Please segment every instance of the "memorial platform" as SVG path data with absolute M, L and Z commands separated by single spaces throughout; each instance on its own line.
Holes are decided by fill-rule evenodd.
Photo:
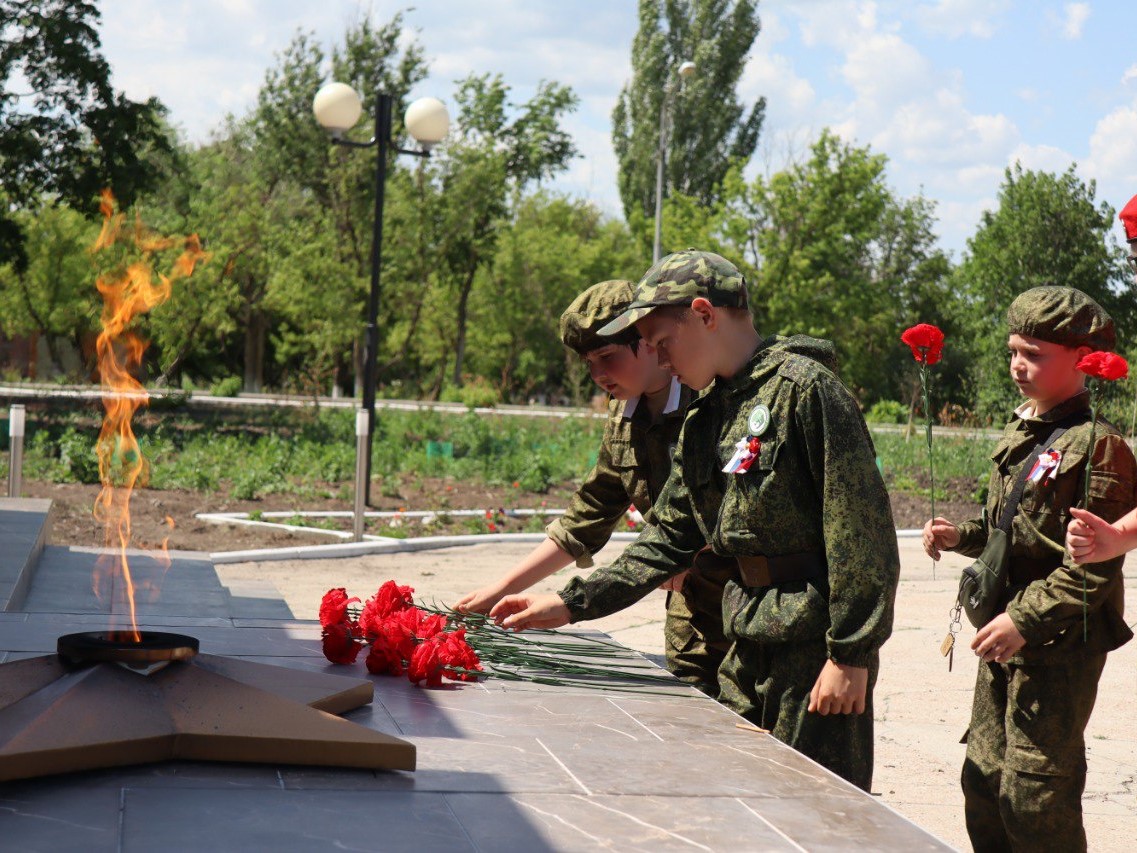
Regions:
M 367 676 L 362 666 L 336 667 L 323 660 L 317 622 L 241 615 L 238 598 L 210 595 L 185 614 L 156 611 L 142 617 L 140 628 L 197 636 L 202 654 L 221 655 L 298 670 L 368 678 L 376 689 L 373 703 L 343 715 L 359 725 L 412 742 L 418 752 L 416 771 L 373 771 L 309 766 L 175 761 L 53 776 L 0 784 L 0 837 L 5 850 L 259 850 L 290 851 L 335 849 L 433 851 L 500 850 L 811 850 L 937 851 L 951 849 L 919 827 L 766 734 L 737 727 L 741 718 L 678 681 L 652 693 L 497 681 L 455 684 L 435 689 L 418 688 L 401 678 Z M 40 558 L 26 596 L 38 609 L 0 612 L 0 663 L 54 653 L 58 635 L 107 628 L 108 615 L 91 611 L 88 585 L 73 592 L 57 578 L 77 572 L 81 551 L 47 548 Z M 194 592 L 202 595 L 207 570 L 196 554 Z M 171 600 L 178 599 L 177 561 L 167 575 Z

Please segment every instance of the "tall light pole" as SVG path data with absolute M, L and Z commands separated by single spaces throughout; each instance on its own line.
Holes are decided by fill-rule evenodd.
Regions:
M 653 263 L 658 261 L 661 255 L 662 204 L 663 187 L 666 159 L 667 135 L 670 120 L 669 111 L 676 86 L 684 79 L 691 77 L 698 69 L 693 61 L 685 61 L 676 68 L 676 77 L 669 75 L 664 87 L 664 95 L 660 111 L 659 145 L 657 155 L 657 167 L 655 201 L 655 223 L 653 253 Z
M 413 102 L 405 113 L 404 126 L 421 147 L 417 150 L 400 148 L 391 140 L 394 97 L 383 92 L 377 93 L 374 136 L 367 142 L 355 142 L 344 137 L 344 133 L 354 127 L 362 113 L 362 103 L 357 93 L 347 84 L 332 82 L 320 88 L 313 101 L 313 109 L 317 122 L 329 132 L 333 143 L 355 148 L 377 148 L 374 206 L 373 239 L 370 258 L 371 274 L 365 340 L 363 396 L 362 407 L 367 413 L 367 438 L 366 471 L 364 487 L 366 503 L 370 503 L 370 480 L 376 384 L 378 337 L 377 319 L 381 292 L 380 284 L 384 198 L 388 151 L 423 157 L 429 156 L 430 149 L 444 138 L 449 129 L 449 116 L 444 105 L 436 99 L 428 97 Z

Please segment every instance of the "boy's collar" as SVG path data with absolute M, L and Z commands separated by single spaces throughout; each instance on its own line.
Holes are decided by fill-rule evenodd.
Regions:
M 670 383 L 668 398 L 663 410 L 661 414 L 665 415 L 670 414 L 678 410 L 680 402 L 682 387 L 680 381 L 672 375 Z M 630 419 L 634 414 L 639 405 L 642 395 L 638 395 L 630 398 L 626 401 L 623 413 L 623 419 Z
M 1025 422 L 1052 423 L 1076 412 L 1089 408 L 1089 391 L 1084 389 L 1046 412 L 1038 417 L 1034 415 L 1034 401 L 1029 400 L 1015 410 L 1014 415 L 1021 420 Z

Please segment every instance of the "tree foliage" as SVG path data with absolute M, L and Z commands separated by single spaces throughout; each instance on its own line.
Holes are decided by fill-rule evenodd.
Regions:
M 748 162 L 756 147 L 764 116 L 765 98 L 746 106 L 737 97 L 737 85 L 760 27 L 755 0 L 639 0 L 639 27 L 632 43 L 632 78 L 622 89 L 613 114 L 613 142 L 619 163 L 619 189 L 627 219 L 653 216 L 661 111 L 670 89 L 669 115 L 672 123 L 668 138 L 664 193 L 681 192 L 708 206 L 716 200 L 721 184 L 731 165 Z M 676 69 L 683 61 L 695 61 L 698 72 L 679 86 Z
M 109 66 L 101 54 L 96 25 L 100 16 L 95 3 L 70 0 L 0 0 L 0 181 L 11 203 L 18 207 L 37 207 L 44 196 L 57 199 L 86 214 L 95 211 L 98 191 L 109 186 L 123 204 L 129 205 L 141 194 L 156 186 L 162 176 L 162 158 L 174 152 L 163 121 L 164 107 L 154 98 L 137 103 L 111 87 Z M 0 252 L 20 266 L 25 259 L 19 227 L 0 209 Z

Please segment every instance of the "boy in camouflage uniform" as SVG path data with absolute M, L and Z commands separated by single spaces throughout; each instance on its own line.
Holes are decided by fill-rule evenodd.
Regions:
M 624 312 L 633 299 L 633 283 L 617 280 L 594 285 L 578 296 L 560 317 L 560 340 L 588 363 L 593 380 L 612 396 L 596 464 L 572 498 L 564 515 L 547 526 L 548 538 L 502 578 L 459 599 L 456 609 L 486 613 L 505 595 L 520 592 L 571 563 L 583 568 L 593 567 L 593 557 L 607 542 L 631 504 L 649 521 L 653 502 L 658 498 L 671 467 L 671 458 L 692 392 L 659 366 L 654 351 L 631 330 L 616 338 L 601 338 L 596 331 Z M 667 582 L 667 612 L 664 627 L 667 668 L 679 678 L 713 697 L 718 697 L 718 669 L 729 645 L 722 633 L 722 588 L 728 578 L 737 574 L 737 565 L 707 552 L 696 556 L 692 570 Z
M 492 611 L 507 628 L 552 627 L 618 612 L 682 569 L 705 547 L 738 562 L 741 578 L 726 583 L 722 619 L 732 645 L 720 671 L 720 702 L 865 790 L 872 777 L 872 690 L 878 670 L 878 650 L 890 633 L 899 567 L 894 524 L 871 440 L 855 400 L 835 375 L 832 343 L 802 336 L 760 338 L 749 314 L 745 281 L 735 266 L 716 254 L 691 250 L 664 257 L 640 280 L 631 309 L 602 331 L 610 335 L 632 326 L 656 349 L 661 363 L 692 389 L 710 389 L 690 405 L 668 481 L 654 507 L 654 520 L 614 563 L 584 579 L 574 579 L 556 596 L 507 596 Z
M 992 456 L 993 464 L 985 516 L 956 526 L 942 517 L 926 523 L 923 535 L 925 550 L 936 559 L 942 549 L 978 557 L 1031 452 L 1060 425 L 1068 430 L 1053 442 L 1049 468 L 1028 479 L 1011 528 L 1008 591 L 1004 610 L 978 632 L 971 646 L 980 658 L 962 776 L 967 828 L 976 851 L 1086 850 L 1081 804 L 1086 772 L 1084 735 L 1107 654 L 1133 636 L 1123 618 L 1122 558 L 1080 565 L 1064 553 L 1062 542 L 1073 507 L 1084 499 L 1086 459 L 1090 449 L 1091 418 L 1084 376 L 1074 367 L 1083 354 L 1114 348 L 1114 323 L 1094 300 L 1073 288 L 1050 286 L 1030 289 L 1013 300 L 1008 313 L 1011 376 L 1028 401 L 1016 410 Z M 1107 520 L 1115 520 L 1134 507 L 1137 462 L 1120 433 L 1099 418 L 1094 444 L 1088 509 Z

